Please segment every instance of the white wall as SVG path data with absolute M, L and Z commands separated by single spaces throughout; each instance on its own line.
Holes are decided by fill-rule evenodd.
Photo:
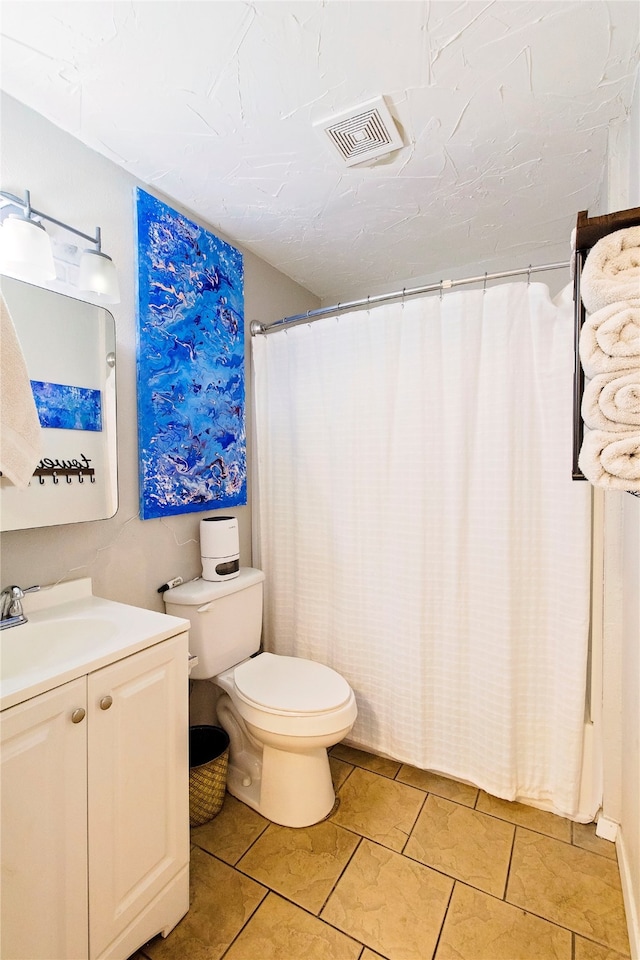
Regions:
M 91 576 L 97 595 L 149 608 L 163 610 L 157 587 L 176 574 L 191 578 L 200 574 L 198 527 L 200 518 L 212 511 L 146 521 L 138 520 L 138 472 L 135 377 L 136 331 L 134 256 L 134 188 L 138 182 L 116 164 L 100 156 L 13 99 L 2 96 L 2 189 L 21 196 L 26 188 L 31 191 L 33 206 L 90 234 L 101 225 L 104 251 L 112 256 L 118 268 L 122 301 L 112 308 L 117 328 L 117 382 L 120 507 L 114 519 L 6 533 L 0 539 L 2 555 L 1 586 L 11 583 L 26 585 Z M 253 319 L 268 320 L 318 307 L 318 299 L 254 255 L 245 251 L 245 302 L 247 361 L 249 357 L 248 323 Z M 251 510 L 250 505 L 229 511 L 239 518 L 242 565 L 251 562 Z M 250 402 L 251 376 L 247 364 L 247 425 L 249 473 L 252 458 Z M 59 238 L 72 239 L 70 234 L 62 232 Z M 182 211 L 197 220 L 193 211 Z M 249 505 L 251 496 L 251 480 L 249 476 Z
M 608 492 L 604 495 L 605 517 L 604 649 L 603 695 L 603 718 L 605 731 L 603 812 L 605 817 L 619 824 L 617 844 L 633 958 L 640 958 L 640 499 L 624 493 Z M 609 176 L 609 210 L 640 206 L 640 74 L 638 72 L 630 120 L 623 130 L 613 131 Z
M 627 887 L 627 906 L 634 945 L 631 956 L 640 957 L 640 498 L 624 495 L 622 509 L 622 612 L 622 692 L 621 735 L 622 747 L 621 844 Z M 640 72 L 638 70 L 630 124 L 629 177 L 629 206 L 640 206 Z

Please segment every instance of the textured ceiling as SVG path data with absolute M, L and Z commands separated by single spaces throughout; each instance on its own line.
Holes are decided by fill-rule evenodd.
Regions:
M 626 117 L 638 57 L 639 5 L 635 2 L 523 2 L 365 0 L 310 2 L 45 2 L 2 0 L 2 88 L 141 179 L 211 223 L 323 298 L 337 300 L 376 291 L 396 281 L 452 274 L 457 265 L 482 265 L 482 269 L 524 264 L 533 249 L 543 260 L 566 259 L 569 233 L 578 210 L 596 207 L 602 182 L 609 125 Z M 312 125 L 382 93 L 401 128 L 405 147 L 368 167 L 344 167 Z M 2 184 L 19 191 L 28 184 Z

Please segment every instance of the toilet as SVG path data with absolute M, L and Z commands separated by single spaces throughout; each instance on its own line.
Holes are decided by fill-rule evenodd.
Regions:
M 230 749 L 227 790 L 272 822 L 291 827 L 304 827 L 318 822 L 330 813 L 336 800 L 326 750 L 349 733 L 358 714 L 354 694 L 346 680 L 326 665 L 306 659 L 260 652 L 264 572 L 254 568 L 240 568 L 239 575 L 224 581 L 193 580 L 164 592 L 167 613 L 190 620 L 190 652 L 199 659 L 189 676 L 193 679 L 210 679 L 222 690 L 217 703 L 218 721 L 230 737 Z

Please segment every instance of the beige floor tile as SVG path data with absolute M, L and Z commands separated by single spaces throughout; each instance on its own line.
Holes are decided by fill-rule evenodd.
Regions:
M 313 913 L 318 913 L 358 844 L 359 838 L 330 821 L 325 821 L 311 827 L 300 829 L 293 829 L 272 824 L 257 841 L 237 865 L 240 870 Z
M 512 802 L 492 796 L 481 790 L 476 805 L 476 809 L 507 821 L 560 840 L 571 843 L 571 821 L 548 812 L 517 802 Z
M 271 892 L 225 955 L 225 960 L 355 960 L 359 957 L 361 945 L 342 933 Z
M 362 769 L 356 768 L 339 792 L 340 804 L 331 817 L 332 821 L 395 850 L 402 850 L 414 824 L 425 796 L 421 791 Z
M 629 960 L 628 956 L 626 957 L 606 947 L 575 935 L 575 960 Z
M 587 824 L 573 823 L 573 837 L 572 841 L 574 845 L 617 861 L 616 847 L 614 843 L 605 839 L 596 836 L 596 823 L 591 823 Z
M 382 757 L 339 743 L 331 749 L 332 756 L 345 762 L 367 769 L 371 771 L 393 779 L 400 768 L 400 762 L 395 761 Z
M 333 783 L 336 791 L 338 790 L 355 767 L 351 764 L 346 763 L 330 754 L 329 761 Z
M 219 814 L 211 821 L 191 830 L 192 843 L 234 866 L 240 858 L 267 827 L 269 822 L 250 807 L 226 793 L 223 806 Z
M 373 952 L 366 946 L 363 951 L 359 960 L 386 960 L 381 955 Z
M 153 960 L 218 960 L 231 943 L 268 892 L 264 887 L 208 854 L 195 847 L 191 856 L 191 887 L 190 910 L 166 939 L 156 938 L 144 947 L 144 953 Z
M 435 960 L 572 960 L 572 936 L 569 931 L 525 912 L 520 909 L 463 884 L 456 883 L 452 899 L 446 917 Z
M 369 841 L 363 840 L 321 913 L 321 917 L 390 960 L 423 960 L 432 956 L 453 885 L 451 880 L 403 856 Z
M 505 887 L 515 827 L 503 821 L 436 796 L 429 795 L 404 851 L 405 855 L 420 861 L 460 880 L 495 896 L 502 897 Z
M 428 792 L 470 807 L 474 806 L 479 792 L 477 788 L 472 786 L 429 771 L 423 770 L 404 764 L 395 779 Z
M 619 874 L 616 863 L 604 857 L 517 827 L 506 898 L 510 902 L 568 928 L 590 939 L 623 953 L 628 953 L 628 941 Z

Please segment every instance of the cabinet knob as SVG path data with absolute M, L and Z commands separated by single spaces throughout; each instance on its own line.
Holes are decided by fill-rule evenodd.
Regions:
M 113 701 L 112 696 L 108 695 L 101 698 L 99 702 L 100 709 L 105 710 L 109 709 L 112 705 Z
M 73 710 L 71 715 L 71 719 L 74 724 L 80 723 L 85 717 L 86 713 L 84 708 L 77 708 Z

